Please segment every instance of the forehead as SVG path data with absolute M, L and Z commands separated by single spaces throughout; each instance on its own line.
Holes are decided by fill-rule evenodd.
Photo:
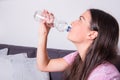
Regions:
M 85 11 L 81 16 L 83 16 L 84 17 L 86 21 L 90 22 L 91 20 L 91 15 L 89 10 Z

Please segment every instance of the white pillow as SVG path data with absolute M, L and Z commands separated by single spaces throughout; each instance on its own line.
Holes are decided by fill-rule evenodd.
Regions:
M 14 66 L 12 62 L 14 61 L 18 61 L 19 64 L 20 60 L 21 62 L 24 61 L 25 61 L 25 54 L 18 54 L 14 55 L 4 55 L 0 57 L 0 80 L 15 80 L 14 77 L 15 74 L 14 71 L 15 70 L 13 66 Z M 16 78 L 16 80 L 17 80 L 17 79 Z M 21 78 L 21 80 L 22 80 L 22 79 Z
M 4 49 L 0 49 L 0 56 L 4 56 L 7 55 L 8 51 L 8 48 L 2 48 Z
M 26 60 L 26 56 L 25 58 L 24 53 L 22 54 L 10 55 L 9 60 L 11 61 L 13 69 L 13 80 L 25 80 L 24 77 L 24 73 L 27 69 L 25 62 Z M 26 75 L 27 75 L 27 74 L 26 73 Z M 26 80 L 27 80 L 27 79 L 26 78 Z
M 25 58 L 23 59 L 18 61 L 17 59 L 17 61 L 15 60 L 12 61 L 13 66 L 14 70 L 14 80 L 50 80 L 49 77 L 49 73 L 47 72 L 42 72 L 37 69 L 36 64 L 36 59 L 34 58 Z
M 13 80 L 12 76 L 13 74 L 13 70 L 12 65 L 9 59 L 2 57 L 0 57 L 0 80 Z
M 31 76 L 34 78 L 32 79 L 33 78 L 29 78 L 29 80 L 50 80 L 49 73 L 50 72 L 43 72 L 39 70 L 38 69 L 36 63 L 36 58 L 26 58 L 26 64 L 28 69 L 30 73 L 29 73 L 28 77 Z M 28 80 L 27 78 L 26 80 Z
M 25 53 L 20 53 L 22 54 L 11 55 L 7 55 L 2 57 L 1 59 L 4 59 L 2 60 L 2 64 L 0 59 L 0 63 L 1 63 L 0 65 L 3 65 L 2 67 L 0 66 L 0 74 L 1 74 L 5 77 L 10 77 L 6 79 L 1 79 L 1 75 L 0 78 L 0 80 L 9 80 L 7 79 L 12 80 L 50 80 L 49 77 L 49 73 L 47 72 L 42 72 L 37 69 L 36 64 L 36 58 L 27 58 L 27 54 Z M 6 73 L 4 74 L 2 74 L 1 69 L 4 68 Z M 7 66 L 8 64 L 9 68 L 4 66 Z M 4 63 L 4 60 L 8 60 L 6 61 Z

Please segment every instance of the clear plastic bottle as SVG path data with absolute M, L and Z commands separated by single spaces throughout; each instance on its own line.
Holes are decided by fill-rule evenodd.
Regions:
M 57 20 L 55 17 L 54 23 L 54 27 L 60 32 L 64 32 L 65 31 L 69 32 L 71 28 L 71 24 L 70 26 L 67 22 L 61 20 Z M 36 11 L 34 15 L 34 19 L 37 21 L 40 21 L 45 19 L 45 17 L 41 16 L 41 11 Z

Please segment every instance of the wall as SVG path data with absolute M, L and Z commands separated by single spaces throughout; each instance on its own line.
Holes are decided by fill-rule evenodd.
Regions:
M 33 16 L 35 11 L 37 10 L 41 10 L 46 9 L 54 13 L 57 18 L 60 19 L 68 21 L 66 22 L 70 22 L 73 20 L 78 18 L 86 9 L 91 8 L 98 8 L 106 11 L 110 13 L 120 22 L 120 10 L 118 10 L 120 6 L 120 4 L 119 6 L 120 0 L 0 0 L 0 43 L 13 44 L 17 45 L 30 46 L 37 47 L 38 39 L 38 33 L 39 23 L 34 20 Z M 65 32 L 62 33 L 57 31 L 56 29 L 52 29 L 49 35 L 48 43 L 48 47 L 50 48 L 69 49 L 75 49 L 75 47 L 72 43 L 67 40 L 67 33 Z

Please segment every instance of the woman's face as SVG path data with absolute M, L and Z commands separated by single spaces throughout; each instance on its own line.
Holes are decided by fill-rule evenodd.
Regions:
M 76 20 L 71 23 L 72 27 L 69 33 L 68 34 L 68 39 L 72 41 L 73 42 L 81 43 L 82 42 L 87 40 L 87 36 L 89 35 L 90 29 L 90 24 L 91 18 L 90 11 L 86 11 L 86 12 L 82 14 L 79 18 L 79 19 Z

